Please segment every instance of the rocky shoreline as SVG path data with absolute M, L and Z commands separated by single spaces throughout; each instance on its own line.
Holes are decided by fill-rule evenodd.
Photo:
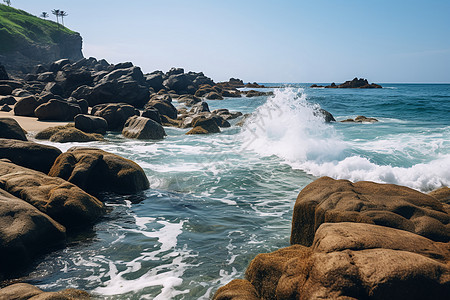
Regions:
M 301 191 L 294 206 L 290 247 L 280 249 L 271 253 L 259 254 L 250 263 L 245 274 L 245 279 L 237 279 L 220 288 L 213 298 L 217 300 L 244 299 L 417 299 L 445 299 L 450 293 L 450 270 L 449 266 L 450 254 L 450 190 L 446 186 L 427 195 L 405 187 L 389 184 L 380 184 L 369 182 L 360 182 L 352 183 L 346 180 L 335 180 L 327 177 L 323 177 L 310 184 Z

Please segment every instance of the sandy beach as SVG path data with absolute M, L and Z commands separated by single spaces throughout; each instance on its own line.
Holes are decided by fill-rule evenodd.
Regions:
M 7 117 L 15 119 L 23 129 L 30 133 L 36 133 L 50 127 L 65 125 L 69 123 L 70 122 L 48 121 L 39 121 L 38 118 L 34 117 L 28 117 L 18 116 L 14 115 L 13 111 L 9 111 L 11 112 L 0 112 L 0 118 Z

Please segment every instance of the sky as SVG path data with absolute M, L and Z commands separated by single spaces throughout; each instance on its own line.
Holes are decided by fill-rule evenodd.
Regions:
M 264 1 L 228 0 L 224 1 L 208 0 L 130 0 L 126 1 L 104 0 L 11 0 L 12 6 L 36 15 L 44 11 L 50 13 L 52 9 L 61 9 L 69 14 L 64 20 L 67 27 L 80 33 L 83 38 L 83 52 L 85 57 L 105 58 L 110 63 L 131 61 L 146 73 L 156 70 L 166 71 L 173 67 L 182 67 L 187 71 L 203 72 L 216 81 L 227 80 L 231 77 L 241 78 L 246 82 L 305 82 L 318 83 L 341 82 L 357 77 L 367 78 L 371 82 L 450 83 L 450 0 L 418 1 L 414 0 L 376 1 L 350 0 L 282 0 Z

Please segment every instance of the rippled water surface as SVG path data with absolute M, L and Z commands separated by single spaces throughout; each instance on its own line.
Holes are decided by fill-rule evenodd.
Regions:
M 74 238 L 68 247 L 45 256 L 28 278 L 31 282 L 47 289 L 54 290 L 68 287 L 81 288 L 105 299 L 209 299 L 217 288 L 235 278 L 242 278 L 249 262 L 258 253 L 272 251 L 289 245 L 290 226 L 292 210 L 298 191 L 320 176 L 402 184 L 425 192 L 450 183 L 450 85 L 387 85 L 386 89 L 361 90 L 311 89 L 301 85 L 275 91 L 275 96 L 208 101 L 211 109 L 226 108 L 252 114 L 243 128 L 232 126 L 217 134 L 201 136 L 185 136 L 186 129 L 166 128 L 167 138 L 157 142 L 128 140 L 117 134 L 109 134 L 106 142 L 89 144 L 134 160 L 144 168 L 152 188 L 140 194 L 125 196 L 103 195 L 110 212 L 95 226 L 93 231 Z M 378 118 L 380 122 L 374 124 L 324 123 L 315 112 L 318 106 L 330 111 L 338 121 L 359 115 Z M 53 144 L 65 151 L 76 143 L 66 144 Z

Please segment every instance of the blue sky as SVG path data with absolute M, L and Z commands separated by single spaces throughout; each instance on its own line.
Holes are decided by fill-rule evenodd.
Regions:
M 238 77 L 246 81 L 271 82 L 342 82 L 356 76 L 368 78 L 372 82 L 439 82 L 450 83 L 450 0 L 409 1 L 315 0 L 279 1 L 148 0 L 114 1 L 98 0 L 41 0 L 12 0 L 12 5 L 36 15 L 57 8 L 68 12 L 69 16 L 65 18 L 66 26 L 81 33 L 84 40 L 84 55 L 105 58 L 112 63 L 131 61 L 147 72 L 158 69 L 166 71 L 172 66 L 183 67 L 187 70 L 202 71 L 217 81 Z

